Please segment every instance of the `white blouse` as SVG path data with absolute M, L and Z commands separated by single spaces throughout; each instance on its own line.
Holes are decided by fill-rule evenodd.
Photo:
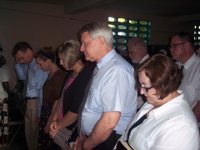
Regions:
M 130 127 L 139 119 L 146 113 L 150 110 L 149 114 L 147 119 L 143 121 L 143 123 L 136 127 L 132 130 L 129 137 L 129 141 L 128 141 L 132 148 L 136 150 L 199 150 L 200 146 L 199 145 L 199 131 L 196 119 L 191 109 L 191 108 L 185 100 L 183 100 L 183 93 L 177 97 L 163 105 L 159 107 L 152 110 L 153 105 L 146 103 L 143 106 L 140 110 L 135 116 L 129 125 L 125 133 L 122 135 L 121 140 L 124 141 L 127 139 L 127 133 Z

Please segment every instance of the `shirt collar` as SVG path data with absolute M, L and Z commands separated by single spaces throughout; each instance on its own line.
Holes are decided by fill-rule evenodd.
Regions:
M 184 69 L 186 69 L 190 68 L 191 64 L 196 60 L 196 57 L 199 57 L 194 53 L 184 64 Z
M 175 106 L 176 108 L 176 104 L 180 103 L 181 100 L 183 100 L 183 92 L 181 90 L 177 90 L 177 91 L 180 95 L 176 97 L 170 101 L 157 108 L 153 109 L 149 114 L 149 115 L 153 115 L 154 117 L 158 119 L 161 118 L 163 117 L 161 116 L 165 116 L 165 114 L 169 112 L 171 108 L 172 110 Z
M 150 57 L 149 54 L 146 54 L 142 59 L 140 62 L 140 64 Z
M 98 69 L 102 67 L 102 66 L 108 62 L 116 55 L 116 51 L 113 49 L 109 52 L 97 62 L 97 65 Z
M 35 64 L 36 62 L 34 58 L 33 58 L 30 64 L 31 65 Z

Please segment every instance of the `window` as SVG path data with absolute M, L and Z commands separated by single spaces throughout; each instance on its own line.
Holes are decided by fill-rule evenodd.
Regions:
M 194 26 L 194 42 L 195 46 L 200 46 L 200 23 L 196 23 Z
M 197 55 L 200 56 L 200 22 L 196 23 L 194 25 L 194 43 Z
M 114 46 L 116 50 L 118 50 L 121 55 L 127 55 L 127 47 L 126 45 L 128 40 L 133 37 L 142 37 L 146 42 L 148 45 L 150 42 L 150 32 L 151 22 L 149 21 L 139 20 L 123 18 L 112 17 L 108 17 L 108 26 L 112 28 L 113 32 L 114 40 Z

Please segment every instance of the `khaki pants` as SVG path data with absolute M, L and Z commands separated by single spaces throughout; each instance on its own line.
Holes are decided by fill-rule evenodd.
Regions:
M 27 106 L 25 116 L 25 133 L 28 149 L 29 150 L 37 150 L 38 140 L 39 123 L 39 117 L 38 104 L 39 100 L 37 99 L 29 99 L 31 100 L 27 100 Z

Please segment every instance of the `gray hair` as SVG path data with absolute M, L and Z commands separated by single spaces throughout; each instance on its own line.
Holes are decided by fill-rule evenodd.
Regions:
M 139 37 L 136 37 L 129 39 L 128 44 L 132 45 L 132 47 L 142 47 L 144 51 L 148 52 L 147 51 L 147 45 L 143 39 Z
M 88 32 L 91 38 L 94 39 L 98 37 L 103 37 L 108 45 L 108 46 L 113 47 L 113 43 L 114 41 L 113 37 L 112 30 L 108 25 L 109 24 L 97 22 L 93 22 L 88 24 L 87 24 L 82 27 L 79 32 L 79 36 L 81 36 L 82 33 L 87 32 Z

